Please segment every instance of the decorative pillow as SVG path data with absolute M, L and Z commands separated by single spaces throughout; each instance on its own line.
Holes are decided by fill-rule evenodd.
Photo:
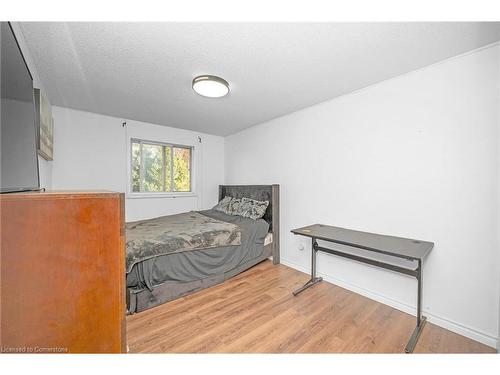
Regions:
M 213 209 L 227 214 L 230 214 L 229 208 L 230 202 L 231 202 L 233 198 L 228 196 L 225 196 L 217 205 L 213 207 Z
M 242 198 L 238 206 L 232 211 L 231 215 L 237 215 L 250 218 L 254 220 L 259 219 L 263 217 L 269 204 L 269 201 L 259 201 L 247 198 Z
M 232 198 L 229 204 L 228 210 L 230 215 L 238 215 L 239 209 L 241 203 L 241 199 L 239 198 Z

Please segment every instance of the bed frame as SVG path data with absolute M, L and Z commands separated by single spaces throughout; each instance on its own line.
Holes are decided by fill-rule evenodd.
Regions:
M 219 185 L 219 195 L 218 200 L 220 201 L 226 196 L 237 198 L 245 197 L 261 201 L 270 201 L 263 219 L 269 223 L 270 227 L 269 231 L 272 233 L 273 242 L 265 246 L 264 251 L 265 258 L 272 256 L 273 260 L 273 264 L 280 264 L 280 233 L 279 196 L 280 192 L 278 183 L 271 185 Z
M 270 227 L 269 231 L 272 233 L 272 242 L 264 247 L 264 251 L 260 257 L 255 258 L 224 274 L 219 274 L 203 279 L 190 282 L 167 282 L 155 287 L 150 291 L 147 289 L 136 291 L 129 289 L 127 295 L 127 301 L 128 313 L 140 312 L 145 310 L 209 287 L 219 284 L 236 275 L 271 257 L 273 258 L 273 264 L 280 264 L 280 258 L 279 185 L 276 184 L 272 185 L 219 185 L 219 201 L 227 195 L 228 196 L 239 198 L 245 197 L 262 201 L 268 200 L 270 202 L 263 219 L 269 223 Z

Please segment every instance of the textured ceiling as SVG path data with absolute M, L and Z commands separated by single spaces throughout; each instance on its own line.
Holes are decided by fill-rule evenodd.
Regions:
M 248 127 L 427 65 L 500 40 L 500 23 L 243 23 L 20 23 L 23 33 L 50 100 L 53 104 L 103 114 L 221 135 L 228 135 Z M 191 89 L 191 79 L 200 74 L 218 75 L 229 81 L 232 92 L 225 98 L 211 99 L 198 96 Z

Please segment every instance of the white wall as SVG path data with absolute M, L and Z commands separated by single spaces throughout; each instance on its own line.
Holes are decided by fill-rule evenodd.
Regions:
M 11 24 L 23 54 L 31 74 L 32 74 L 34 87 L 44 90 L 44 88 L 39 76 L 38 72 L 34 63 L 31 55 L 27 47 L 21 30 L 17 22 L 11 22 Z M 51 161 L 47 161 L 40 156 L 38 156 L 39 175 L 40 181 L 40 186 L 47 189 L 51 189 L 52 175 L 52 165 Z
M 497 221 L 500 227 L 500 123 L 497 129 L 498 148 L 497 149 L 497 163 L 498 161 L 497 168 L 498 178 L 497 191 L 498 195 L 497 204 Z M 500 286 L 499 288 L 499 300 L 498 323 L 498 333 L 497 348 L 497 352 L 500 352 Z M 497 249 L 500 258 L 500 230 L 498 230 L 498 238 Z M 500 103 L 498 108 L 499 124 L 500 122 Z M 499 77 L 499 95 L 498 93 L 500 99 L 500 74 Z M 499 66 L 500 64 L 500 48 L 498 49 L 499 59 Z M 499 281 L 500 279 L 500 266 L 499 268 Z
M 104 189 L 128 193 L 128 147 L 131 137 L 194 146 L 194 163 L 195 195 L 179 197 L 132 198 L 127 195 L 126 204 L 126 220 L 131 221 L 188 211 L 208 208 L 216 204 L 218 195 L 218 185 L 224 183 L 224 141 L 221 137 L 173 128 L 128 120 L 125 127 L 121 126 L 125 120 L 117 118 L 59 107 L 53 107 L 54 121 L 57 125 L 54 137 L 54 154 L 52 184 L 53 189 Z M 202 137 L 202 143 L 198 143 L 198 136 Z
M 425 261 L 423 307 L 430 321 L 493 346 L 498 336 L 499 302 L 498 202 L 499 46 L 495 45 L 381 83 L 351 94 L 311 107 L 251 128 L 226 138 L 226 183 L 281 183 L 281 255 L 283 263 L 309 273 L 310 264 L 310 242 L 290 234 L 290 229 L 314 223 L 325 223 L 343 227 L 433 241 L 436 246 Z M 416 303 L 416 281 L 411 278 L 321 253 L 318 257 L 318 272 L 328 280 L 413 314 Z M 298 249 L 301 242 L 306 246 L 304 252 Z

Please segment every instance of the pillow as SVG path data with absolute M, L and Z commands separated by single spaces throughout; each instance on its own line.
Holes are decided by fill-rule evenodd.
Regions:
M 239 203 L 231 212 L 232 215 L 237 215 L 250 218 L 254 220 L 259 219 L 263 217 L 269 204 L 269 201 L 259 201 L 247 198 L 242 198 Z
M 239 209 L 241 203 L 241 199 L 239 198 L 232 198 L 229 204 L 229 208 L 228 210 L 230 215 L 238 215 Z
M 231 202 L 233 198 L 228 196 L 226 196 L 220 201 L 219 201 L 217 205 L 213 207 L 214 210 L 222 212 L 228 214 L 230 214 L 229 208 L 230 202 Z

